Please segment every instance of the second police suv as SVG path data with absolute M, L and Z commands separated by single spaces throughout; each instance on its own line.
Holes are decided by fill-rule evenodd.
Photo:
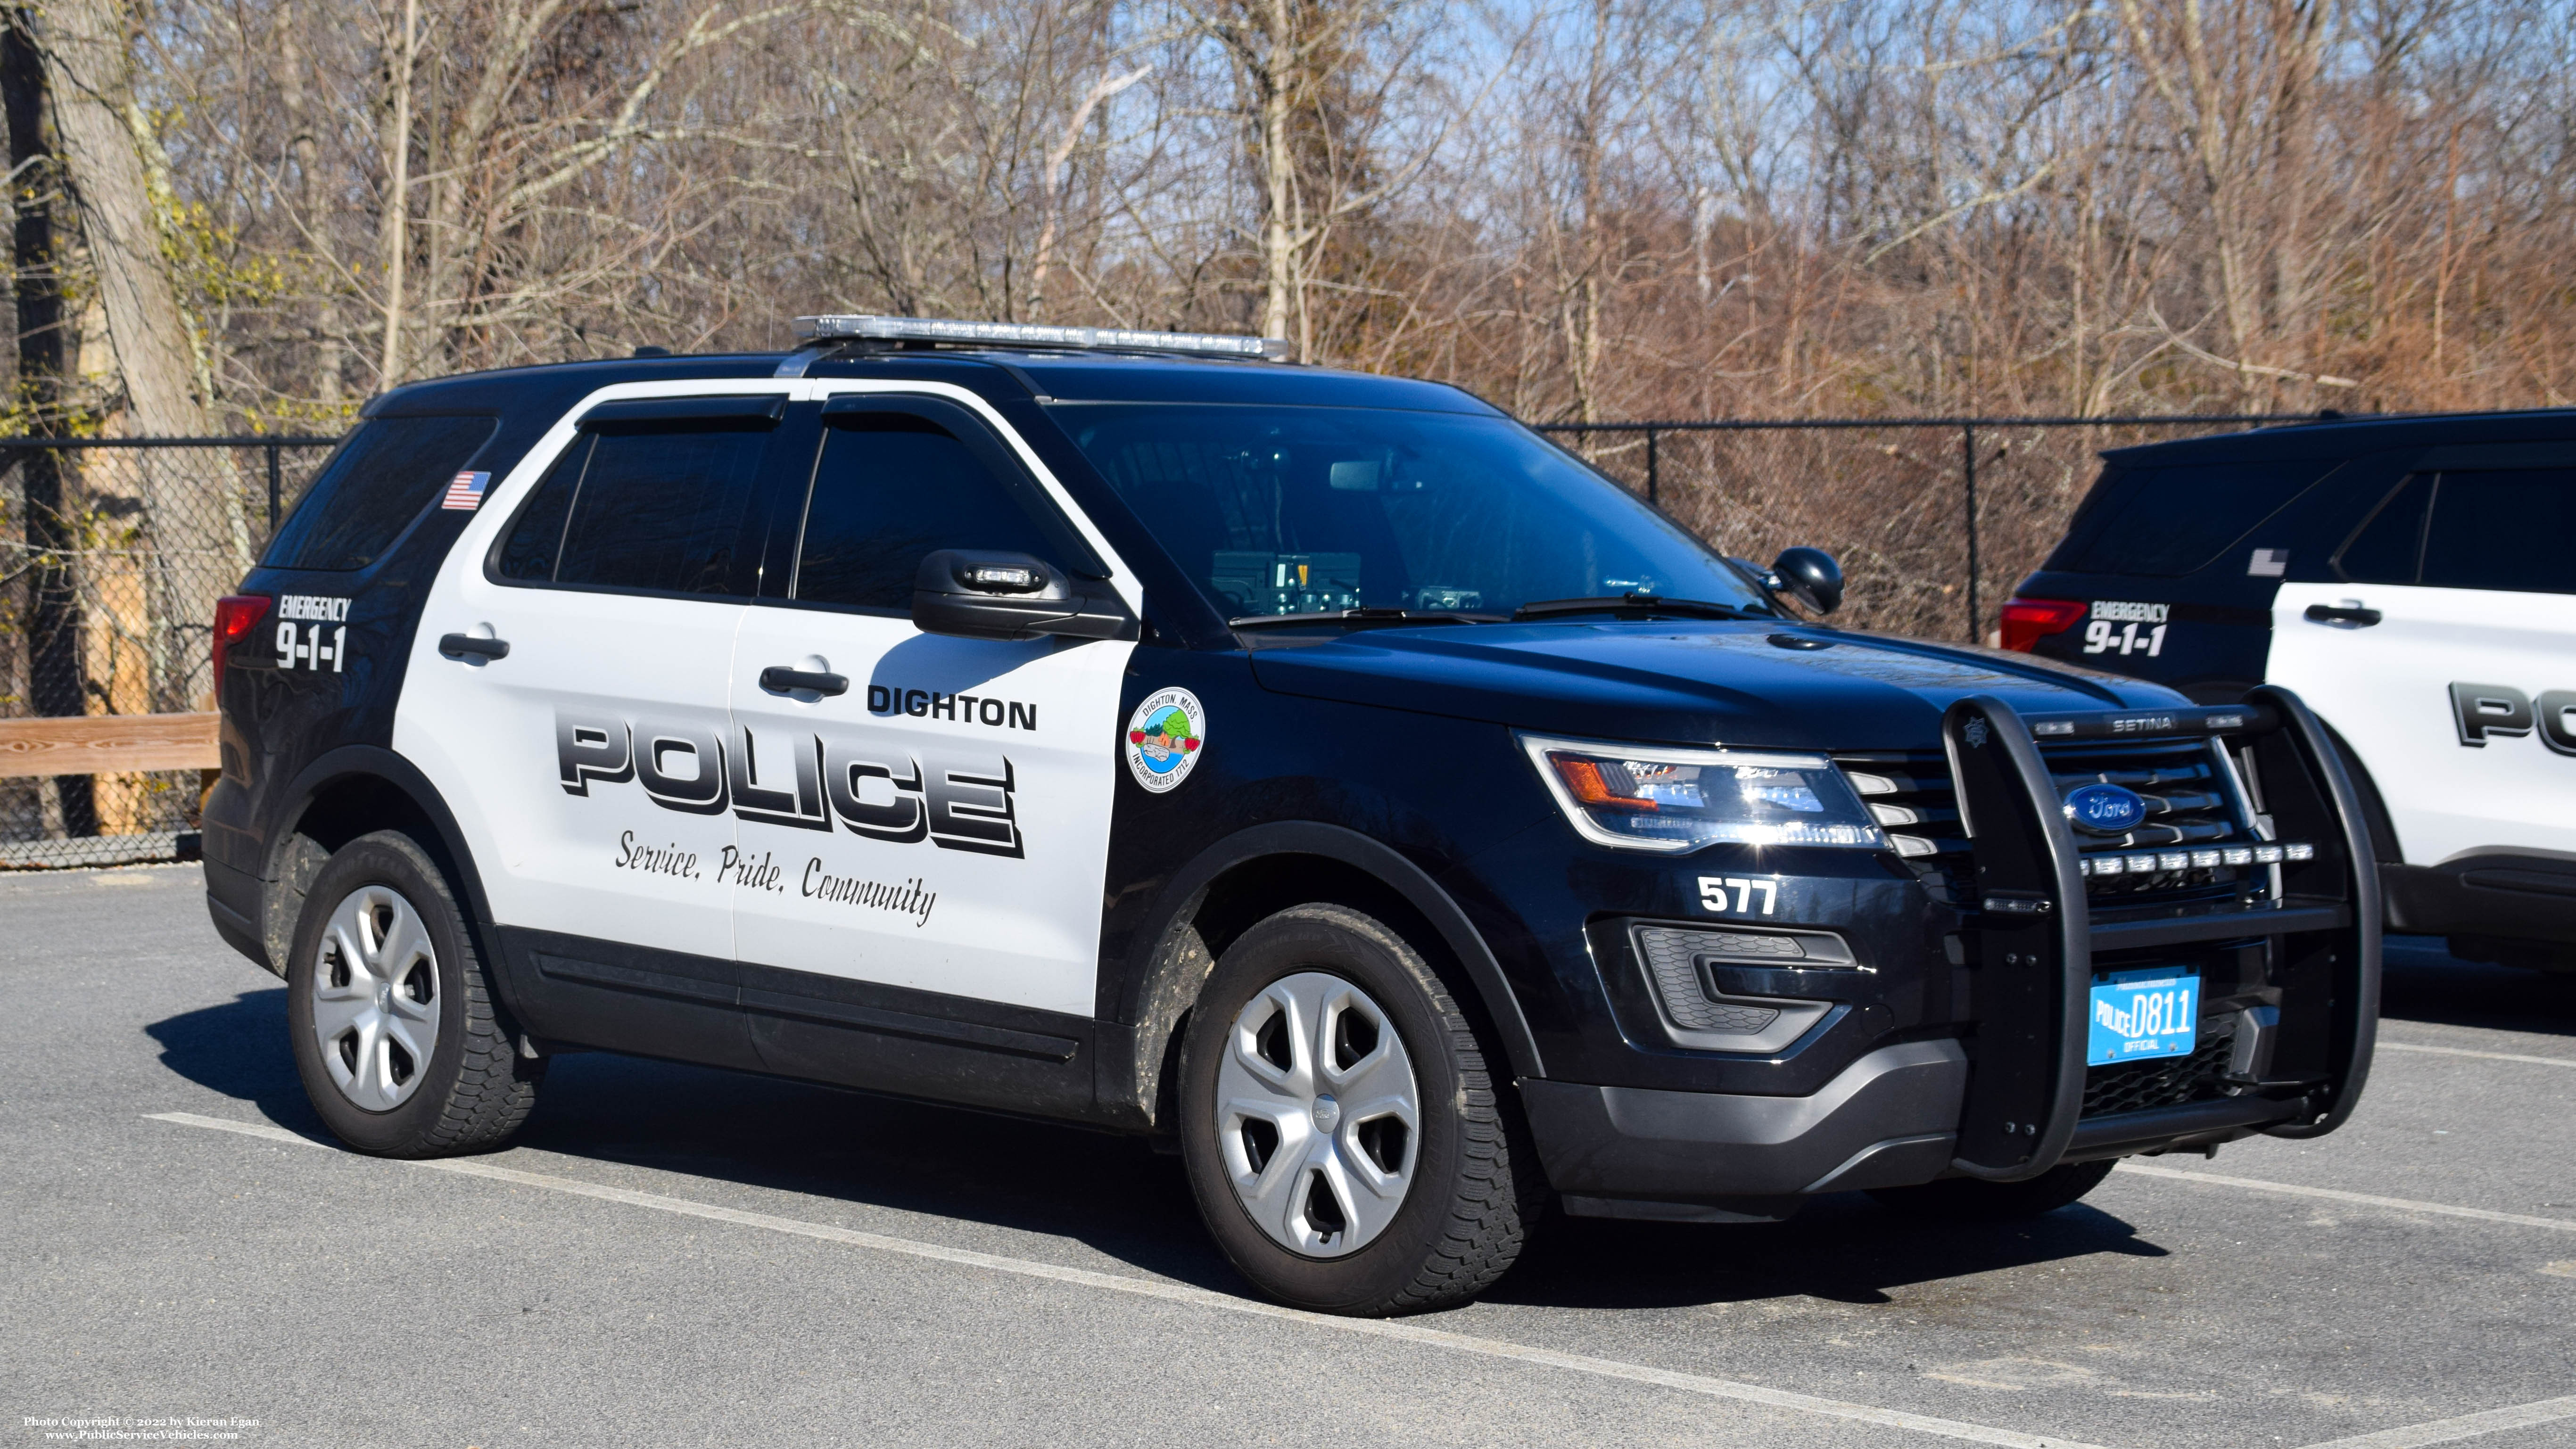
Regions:
M 2446 937 L 2460 956 L 2576 972 L 2576 676 L 2567 665 L 2576 635 L 2576 413 L 2561 411 L 2337 420 L 2112 451 L 2064 540 L 2003 611 L 2004 646 L 2165 683 L 2198 700 L 2235 701 L 2258 680 L 2293 687 L 2325 721 L 2356 787 L 2379 864 L 2388 929 Z
M 291 1049 L 318 1112 L 353 1148 L 404 1157 L 489 1149 L 529 1113 L 551 1054 L 576 1047 L 639 1053 L 1086 1124 L 1176 1142 L 1210 1233 L 1261 1291 L 1326 1312 L 1392 1313 L 1458 1302 L 1496 1280 L 1543 1211 L 1709 1223 L 1778 1220 L 1814 1194 L 1867 1189 L 1902 1211 L 2010 1215 L 2071 1203 L 2126 1155 L 2331 1131 L 2354 1107 L 2372 1054 L 2380 909 L 2354 794 L 2317 722 L 2284 690 L 2198 706 L 2159 686 L 1815 625 L 1841 591 L 1830 559 L 1795 549 L 1768 572 L 1728 561 L 1558 448 L 1454 388 L 1269 363 L 1258 340 L 826 316 L 795 353 L 569 364 L 422 382 L 378 398 L 217 621 L 223 772 L 204 813 L 209 905 L 226 940 L 289 982 Z

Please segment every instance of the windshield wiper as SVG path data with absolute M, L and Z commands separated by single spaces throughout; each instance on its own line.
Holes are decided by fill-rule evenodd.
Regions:
M 1318 612 L 1244 616 L 1228 620 L 1230 627 L 1237 630 L 1340 624 L 1356 627 L 1378 627 L 1429 624 L 1461 624 L 1501 622 L 1503 615 L 1440 610 L 1411 610 L 1380 606 Z
M 1620 595 L 1539 601 L 1521 605 L 1511 616 L 1514 622 L 1593 613 L 1610 613 L 1640 619 L 1658 616 L 1733 620 L 1757 617 L 1743 608 L 1705 601 L 1669 598 L 1636 592 Z

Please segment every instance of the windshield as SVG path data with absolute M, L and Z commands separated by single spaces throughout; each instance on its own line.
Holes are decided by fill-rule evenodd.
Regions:
M 1693 538 L 1593 471 L 1504 418 L 1340 407 L 1058 403 L 1054 412 L 1095 467 L 1224 613 L 1233 618 L 1375 608 L 1502 615 L 1534 601 L 1639 593 L 1708 601 L 1768 613 L 1768 605 L 1744 578 Z

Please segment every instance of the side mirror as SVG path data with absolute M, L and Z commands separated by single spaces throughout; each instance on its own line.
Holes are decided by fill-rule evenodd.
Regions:
M 912 607 L 912 623 L 925 633 L 1008 641 L 1053 635 L 1083 639 L 1135 638 L 1137 622 L 1117 595 L 1102 582 L 1074 578 L 1057 567 L 1025 554 L 974 550 L 939 550 L 924 557 L 917 574 Z
M 1800 546 L 1786 549 L 1778 554 L 1765 585 L 1774 592 L 1787 596 L 1818 615 L 1830 614 L 1840 606 L 1844 588 L 1843 575 L 1836 560 L 1822 549 Z

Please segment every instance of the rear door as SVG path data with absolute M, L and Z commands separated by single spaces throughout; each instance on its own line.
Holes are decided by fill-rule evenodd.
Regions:
M 2263 678 L 2273 589 L 2309 551 L 2300 503 L 2342 460 L 2317 457 L 2159 465 L 2121 464 L 2105 475 L 2100 499 L 2087 503 L 2066 540 L 2017 592 L 2031 599 L 2061 601 L 2030 646 L 2041 656 L 2163 683 L 2205 702 L 2231 703 Z
M 973 1002 L 1088 1018 L 1093 1012 L 1122 682 L 1132 642 L 1059 639 L 999 642 L 922 634 L 909 618 L 914 577 L 924 555 L 943 548 L 1014 551 L 1114 583 L 1137 609 L 1136 587 L 1034 457 L 980 400 L 957 388 L 820 385 L 819 434 L 787 571 L 746 615 L 731 675 L 731 703 L 754 788 L 737 799 L 746 885 L 734 895 L 737 942 L 757 1036 L 763 1007 L 842 1021 L 848 1011 L 814 1006 L 814 999 L 973 1015 Z M 808 1071 L 791 1021 L 759 1038 L 777 1070 Z M 840 681 L 829 693 L 766 672 L 774 667 Z
M 735 844 L 727 688 L 738 629 L 757 583 L 767 517 L 761 469 L 786 400 L 778 385 L 683 397 L 669 384 L 611 389 L 545 442 L 498 488 L 456 547 L 428 599 L 395 730 L 395 749 L 423 769 L 455 814 L 508 945 L 518 1001 L 539 1033 L 700 1058 L 742 1059 L 730 901 Z
M 2576 693 L 2576 445 L 2489 445 L 2436 449 L 2382 497 L 2332 559 L 2335 582 L 2283 584 L 2275 603 L 2270 679 L 2299 693 L 2350 742 L 2382 792 L 2406 862 L 2426 866 L 2484 847 L 2576 853 Z

